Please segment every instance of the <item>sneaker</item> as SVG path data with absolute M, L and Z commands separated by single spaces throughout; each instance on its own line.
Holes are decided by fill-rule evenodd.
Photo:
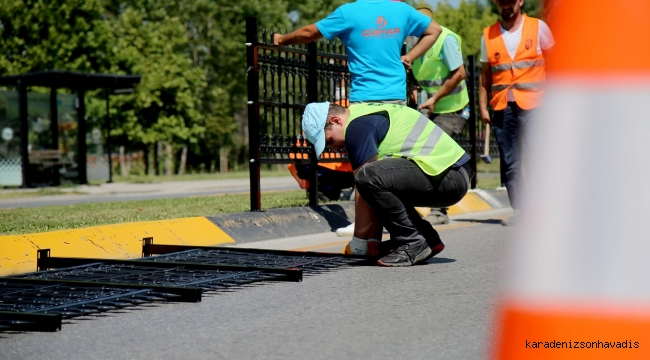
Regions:
M 423 261 L 431 254 L 431 250 L 425 240 L 418 241 L 405 244 L 399 247 L 389 254 L 377 261 L 377 265 L 383 266 L 396 267 L 411 266 Z
M 336 235 L 340 237 L 346 237 L 353 236 L 354 234 L 355 223 L 354 222 L 349 225 L 345 227 L 337 229 L 336 231 Z
M 518 210 L 515 210 L 515 212 L 509 218 L 502 220 L 501 225 L 506 226 L 515 226 L 519 224 L 520 220 L 520 215 Z

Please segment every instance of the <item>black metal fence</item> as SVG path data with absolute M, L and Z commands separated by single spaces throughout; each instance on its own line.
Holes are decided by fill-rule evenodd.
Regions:
M 347 66 L 347 55 L 345 47 L 338 39 L 328 42 L 323 39 L 306 45 L 284 46 L 273 46 L 274 29 L 258 28 L 256 18 L 248 17 L 246 23 L 249 149 L 251 211 L 261 211 L 260 172 L 261 164 L 311 164 L 309 195 L 310 206 L 318 206 L 317 187 L 317 162 L 329 162 L 348 161 L 345 153 L 335 153 L 328 148 L 319 160 L 315 157 L 313 146 L 303 137 L 301 130 L 301 117 L 306 105 L 311 102 L 329 101 L 347 106 L 350 82 L 350 76 Z M 480 70 L 474 62 L 474 57 L 470 55 L 467 67 L 467 82 L 470 98 L 470 119 L 462 134 L 453 138 L 472 156 L 472 166 L 476 173 L 477 143 L 482 145 L 484 130 L 476 115 L 476 92 Z M 476 176 L 472 181 L 472 187 L 476 188 Z M 497 154 L 496 146 L 491 153 Z

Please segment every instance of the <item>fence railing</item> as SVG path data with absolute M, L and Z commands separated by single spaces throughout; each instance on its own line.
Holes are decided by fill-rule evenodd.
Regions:
M 318 206 L 318 192 L 317 163 L 348 161 L 346 153 L 336 153 L 327 147 L 321 158 L 317 159 L 312 145 L 303 137 L 301 129 L 301 117 L 306 105 L 312 102 L 328 101 L 347 106 L 350 82 L 345 46 L 337 39 L 330 42 L 321 39 L 306 45 L 284 46 L 273 46 L 274 29 L 258 28 L 256 18 L 248 17 L 246 21 L 249 153 L 251 211 L 261 211 L 260 172 L 261 164 L 310 164 L 309 206 Z M 467 80 L 470 99 L 470 119 L 462 134 L 453 138 L 472 156 L 472 167 L 476 173 L 477 143 L 482 144 L 484 131 L 476 115 L 476 92 L 480 70 L 474 63 L 474 57 L 470 55 L 467 67 Z M 472 188 L 476 188 L 476 176 L 472 181 Z M 491 154 L 499 153 L 495 147 Z

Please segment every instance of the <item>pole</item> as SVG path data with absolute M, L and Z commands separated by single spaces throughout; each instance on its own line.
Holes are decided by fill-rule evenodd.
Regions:
M 468 86 L 470 114 L 469 119 L 470 149 L 471 160 L 470 165 L 475 175 L 471 181 L 471 189 L 477 189 L 477 149 L 476 132 L 477 128 L 476 103 L 476 82 L 475 59 L 474 55 L 469 55 L 468 58 L 469 74 L 468 78 L 469 82 Z
M 78 148 L 77 163 L 79 184 L 87 184 L 87 149 L 86 140 L 87 126 L 85 118 L 85 89 L 81 88 L 78 91 L 78 104 L 77 115 L 78 119 L 77 150 Z
M 23 79 L 18 81 L 18 88 L 19 116 L 20 126 L 21 148 L 22 183 L 22 188 L 30 187 L 29 165 L 28 130 L 29 132 L 27 106 L 27 89 Z
M 261 211 L 260 165 L 260 145 L 259 141 L 260 131 L 259 121 L 260 116 L 259 105 L 259 72 L 257 44 L 258 44 L 257 22 L 255 17 L 246 17 L 246 46 L 247 66 L 248 116 L 249 138 L 249 166 L 250 188 L 250 201 L 251 211 Z
M 318 101 L 317 93 L 318 89 L 317 64 L 317 42 L 312 42 L 307 45 L 308 52 L 307 59 L 308 64 L 307 83 L 307 102 L 310 103 Z M 310 157 L 309 202 L 309 206 L 318 206 L 318 158 L 314 152 Z
M 111 127 L 110 120 L 110 89 L 107 88 L 106 91 L 106 131 L 106 145 L 108 156 L 109 176 L 108 183 L 113 183 L 112 158 L 110 136 Z

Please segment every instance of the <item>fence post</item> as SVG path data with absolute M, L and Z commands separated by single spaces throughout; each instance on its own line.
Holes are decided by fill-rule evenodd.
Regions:
M 246 17 L 246 42 L 247 68 L 248 115 L 249 139 L 249 155 L 250 199 L 251 211 L 261 211 L 260 177 L 260 147 L 259 138 L 260 134 L 259 123 L 260 112 L 259 111 L 259 74 L 257 46 L 258 42 L 257 22 L 255 17 Z
M 475 175 L 471 181 L 471 189 L 477 189 L 477 158 L 476 135 L 477 126 L 476 122 L 477 118 L 476 113 L 476 78 L 475 59 L 474 55 L 469 55 L 468 58 L 469 74 L 468 78 L 469 82 L 468 86 L 470 111 L 469 122 L 470 145 L 471 167 Z
M 317 62 L 317 42 L 312 42 L 307 45 L 308 52 L 307 59 L 308 64 L 307 83 L 307 102 L 310 103 L 318 101 L 318 85 Z M 309 206 L 318 206 L 318 158 L 315 153 L 310 158 L 310 177 L 309 182 L 310 186 L 309 191 Z
M 18 81 L 18 99 L 19 107 L 18 109 L 20 125 L 21 149 L 22 187 L 27 189 L 31 184 L 29 169 L 28 130 L 29 132 L 28 118 L 27 95 L 27 88 L 24 80 L 20 79 Z

